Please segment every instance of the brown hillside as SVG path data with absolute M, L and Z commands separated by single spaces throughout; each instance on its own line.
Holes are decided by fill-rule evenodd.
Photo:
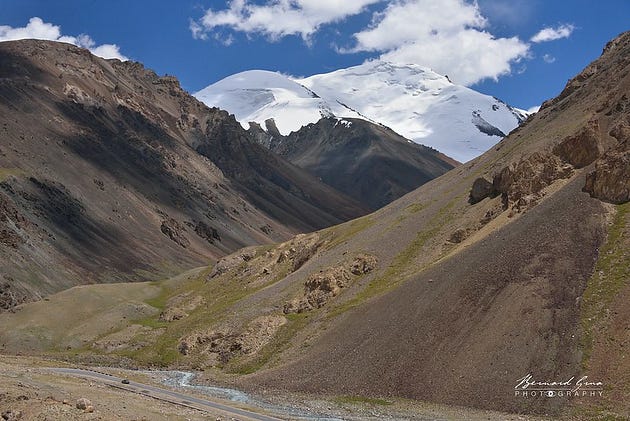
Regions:
M 153 278 L 197 266 L 247 245 L 283 240 L 298 232 L 322 228 L 366 213 L 362 206 L 259 146 L 227 112 L 208 108 L 181 89 L 175 77 L 160 77 L 138 63 L 99 59 L 83 49 L 68 44 L 31 40 L 0 43 L 0 285 L 8 298 L 0 303 L 4 307 L 79 284 Z
M 359 230 L 324 248 L 299 270 L 281 283 L 303 282 L 305 275 L 328 267 L 341 256 L 367 253 L 378 258 L 379 269 L 311 316 L 316 320 L 295 340 L 281 361 L 292 361 L 250 377 L 249 384 L 314 392 L 378 396 L 396 396 L 510 411 L 557 412 L 567 404 L 563 399 L 518 399 L 513 396 L 517 380 L 529 373 L 542 380 L 566 379 L 583 374 L 617 386 L 616 394 L 622 400 L 595 401 L 594 406 L 611 407 L 628 416 L 628 381 L 617 378 L 618 370 L 602 367 L 601 357 L 609 352 L 597 345 L 591 357 L 599 366 L 590 373 L 585 348 L 592 333 L 584 318 L 585 292 L 606 237 L 608 216 L 618 211 L 589 194 L 617 204 L 629 201 L 629 157 L 630 33 L 625 33 L 607 46 L 601 57 L 568 83 L 560 97 L 546 103 L 539 112 L 485 155 L 440 177 L 363 220 L 367 221 Z M 627 312 L 616 312 L 606 329 L 616 342 L 628 344 Z M 487 179 L 485 194 L 472 198 L 468 195 L 481 176 Z M 597 299 L 607 315 L 610 290 L 601 288 Z M 624 253 L 609 270 L 629 267 L 628 255 Z M 627 271 L 616 282 L 628 286 Z M 309 347 L 299 349 L 297 343 L 306 339 Z M 625 351 L 617 350 L 615 358 L 620 362 Z

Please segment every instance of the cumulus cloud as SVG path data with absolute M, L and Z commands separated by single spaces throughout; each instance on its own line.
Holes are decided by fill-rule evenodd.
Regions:
M 299 36 L 309 45 L 314 36 L 325 25 L 339 23 L 352 16 L 371 13 L 371 23 L 350 36 L 346 41 L 337 41 L 345 47 L 335 47 L 339 53 L 367 53 L 385 60 L 407 64 L 414 63 L 429 67 L 441 74 L 446 74 L 456 83 L 471 85 L 485 79 L 494 79 L 523 69 L 523 59 L 531 58 L 530 49 L 532 44 L 570 36 L 575 27 L 568 24 L 543 29 L 529 40 L 522 40 L 517 37 L 497 37 L 490 32 L 490 26 L 484 12 L 494 17 L 509 15 L 520 19 L 531 8 L 527 0 L 397 0 L 229 0 L 224 8 L 208 8 L 201 18 L 189 21 L 193 38 L 205 40 L 211 39 L 229 46 L 234 42 L 233 32 L 263 36 L 274 42 L 286 36 Z
M 194 37 L 198 39 L 207 39 L 207 33 L 222 28 L 227 28 L 242 32 L 262 34 L 272 40 L 277 40 L 285 36 L 292 35 L 299 36 L 308 41 L 313 34 L 319 30 L 322 25 L 343 20 L 349 16 L 355 15 L 364 11 L 366 6 L 384 1 L 377 0 L 268 0 L 263 4 L 256 4 L 248 0 L 230 0 L 224 10 L 208 9 L 199 21 L 191 21 L 190 29 Z
M 60 26 L 44 22 L 40 17 L 32 17 L 25 27 L 0 26 L 0 41 L 9 41 L 23 39 L 36 39 L 49 40 L 70 43 L 88 49 L 94 54 L 107 59 L 114 58 L 122 60 L 129 60 L 120 51 L 119 45 L 109 44 L 96 45 L 95 41 L 88 35 L 84 34 L 76 36 L 70 36 L 62 35 Z
M 556 60 L 557 59 L 553 56 L 549 54 L 544 54 L 543 57 L 543 59 L 545 62 L 550 64 L 555 62 Z
M 495 79 L 511 72 L 512 64 L 528 56 L 529 46 L 516 37 L 508 38 L 497 38 L 484 29 L 488 26 L 487 20 L 482 16 L 477 3 L 468 3 L 462 0 L 400 0 L 390 3 L 382 12 L 375 14 L 370 27 L 353 35 L 357 44 L 349 50 L 355 52 L 364 51 L 381 52 L 381 58 L 391 61 L 409 63 L 416 63 L 428 66 L 439 73 L 446 74 L 456 83 L 470 85 L 487 78 Z
M 564 24 L 554 28 L 550 27 L 544 28 L 534 35 L 530 40 L 531 42 L 538 43 L 551 41 L 569 37 L 571 35 L 575 28 L 572 24 Z

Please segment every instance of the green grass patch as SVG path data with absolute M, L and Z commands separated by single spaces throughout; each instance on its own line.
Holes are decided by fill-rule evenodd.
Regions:
M 393 405 L 393 402 L 384 399 L 378 398 L 373 398 L 362 396 L 340 396 L 333 399 L 333 401 L 342 404 L 365 405 L 363 404 L 386 406 Z
M 397 227 L 405 220 L 411 215 L 413 215 L 421 211 L 426 208 L 426 204 L 416 203 L 412 203 L 404 208 L 403 212 L 401 212 L 396 218 L 387 228 L 388 231 L 393 229 Z
M 426 208 L 426 205 L 425 205 L 421 203 L 413 203 L 405 207 L 405 213 L 409 214 L 413 214 L 417 213 Z
M 159 294 L 153 298 L 146 300 L 145 303 L 160 310 L 164 310 L 166 304 L 172 293 L 172 291 L 164 286 L 161 282 L 151 282 L 151 285 L 159 287 L 161 290 Z
M 175 284 L 166 285 L 161 282 L 155 284 L 163 288 L 159 295 L 145 302 L 163 311 L 167 306 L 168 300 L 177 295 L 190 292 L 190 297 L 201 296 L 205 299 L 205 303 L 190 311 L 187 317 L 170 322 L 159 321 L 159 315 L 136 321 L 134 322 L 153 328 L 165 328 L 164 332 L 152 339 L 148 345 L 136 351 L 122 352 L 121 355 L 134 359 L 145 364 L 151 364 L 159 366 L 167 366 L 173 364 L 183 357 L 178 350 L 178 345 L 182 337 L 193 333 L 210 329 L 218 324 L 224 317 L 228 316 L 227 310 L 239 301 L 259 290 L 277 281 L 276 277 L 266 284 L 249 284 L 258 275 L 254 274 L 244 277 L 239 275 L 239 267 L 207 281 L 207 276 L 211 268 L 200 273 L 197 277 Z
M 168 301 L 177 295 L 188 292 L 194 294 L 202 289 L 205 284 L 205 279 L 212 267 L 208 267 L 200 272 L 197 276 L 176 282 L 170 280 L 150 282 L 151 284 L 160 288 L 160 292 L 155 296 L 145 301 L 145 303 L 160 310 L 156 315 L 136 320 L 130 322 L 155 329 L 165 329 L 165 332 L 154 337 L 143 333 L 141 337 L 149 341 L 149 345 L 137 350 L 126 350 L 117 352 L 118 355 L 130 358 L 144 364 L 165 367 L 175 362 L 181 356 L 176 346 L 186 330 L 186 318 L 175 322 L 166 322 L 159 319 L 159 315 L 167 306 Z
M 168 323 L 155 318 L 156 317 L 152 316 L 147 318 L 134 321 L 134 324 L 138 324 L 142 326 L 149 327 L 153 329 L 164 328 L 168 326 Z
M 328 249 L 332 248 L 347 241 L 358 233 L 361 232 L 370 227 L 375 223 L 371 215 L 367 215 L 360 218 L 335 226 L 331 228 L 327 228 L 320 233 L 325 237 L 333 237 L 333 239 L 327 246 Z
M 605 321 L 607 311 L 618 293 L 630 281 L 630 257 L 628 233 L 630 214 L 630 202 L 616 207 L 617 212 L 609 229 L 606 243 L 600 249 L 599 255 L 592 275 L 588 282 L 582 298 L 581 317 L 583 359 L 582 363 L 584 367 L 588 364 L 592 349 L 595 331 L 598 324 Z

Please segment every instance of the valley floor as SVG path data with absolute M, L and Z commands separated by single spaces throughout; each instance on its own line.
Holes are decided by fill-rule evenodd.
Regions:
M 130 392 L 123 383 L 119 386 L 107 381 L 54 371 L 49 368 L 68 366 L 62 362 L 28 357 L 1 355 L 0 360 L 0 414 L 10 419 L 37 420 L 217 420 L 238 420 L 265 419 L 265 415 L 249 417 L 238 416 L 218 410 L 200 410 L 156 397 Z M 244 408 L 258 412 L 267 412 L 280 419 L 327 420 L 369 420 L 373 419 L 422 420 L 541 420 L 539 418 L 400 400 L 388 401 L 349 396 L 339 397 L 317 397 L 302 395 L 251 396 L 247 403 L 222 400 L 199 393 L 199 388 L 181 386 L 169 388 L 193 401 L 200 398 L 236 408 Z M 157 387 L 166 389 L 164 372 L 146 372 L 111 368 L 107 369 L 99 368 L 97 370 L 122 378 L 132 379 L 131 390 L 134 385 L 152 390 Z M 90 399 L 94 408 L 93 412 L 76 409 L 76 401 L 81 398 Z M 9 418 L 16 415 L 21 414 L 21 418 Z M 259 407 L 246 408 L 251 405 Z

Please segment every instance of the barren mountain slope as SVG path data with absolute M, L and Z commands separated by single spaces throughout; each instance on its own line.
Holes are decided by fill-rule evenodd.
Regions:
M 281 135 L 277 130 L 269 130 L 272 121 L 267 122 L 267 133 L 254 123 L 250 124 L 250 132 L 254 133 L 261 143 L 277 154 L 309 172 L 328 184 L 374 210 L 380 208 L 430 180 L 452 169 L 458 163 L 435 150 L 412 142 L 400 136 L 388 128 L 361 119 L 347 118 L 343 119 L 330 117 L 322 119 L 286 136 Z
M 110 331 L 94 332 L 87 323 L 82 332 L 92 336 L 77 350 L 72 337 L 37 335 L 55 324 L 42 316 L 31 322 L 28 314 L 46 314 L 46 306 L 59 299 L 75 303 L 84 291 L 77 287 L 46 302 L 21 306 L 16 314 L 0 314 L 0 340 L 10 352 L 64 350 L 58 354 L 79 359 L 92 358 L 204 369 L 209 379 L 231 381 L 242 387 L 261 390 L 280 389 L 321 393 L 331 396 L 398 397 L 519 412 L 558 414 L 580 419 L 630 416 L 628 351 L 630 316 L 626 309 L 629 290 L 628 220 L 630 213 L 630 33 L 625 33 L 606 46 L 602 57 L 569 82 L 559 98 L 549 101 L 523 126 L 478 159 L 458 167 L 374 213 L 340 225 L 297 236 L 281 244 L 245 248 L 218 261 L 216 265 L 177 283 L 156 283 L 149 288 L 156 298 L 140 298 L 139 308 L 151 311 L 117 320 Z M 530 373 L 539 381 L 561 381 L 585 375 L 604 384 L 604 397 L 578 399 L 516 398 L 513 391 L 519 379 Z
M 161 77 L 137 63 L 104 60 L 72 45 L 42 41 L 29 40 L 0 43 L 0 240 L 0 282 L 3 307 L 81 283 L 150 278 L 199 265 L 243 246 L 284 239 L 297 232 L 316 229 L 361 215 L 365 210 L 357 203 L 259 146 L 227 112 L 208 108 L 183 91 L 174 77 Z
M 333 264 L 341 256 L 376 255 L 379 270 L 326 305 L 319 319 L 326 330 L 309 347 L 284 354 L 293 362 L 251 377 L 253 384 L 311 391 L 371 395 L 401 395 L 412 398 L 515 411 L 555 411 L 567 403 L 561 399 L 514 399 L 516 381 L 529 373 L 542 380 L 566 379 L 588 373 L 589 361 L 583 351 L 591 347 L 593 319 L 601 318 L 616 301 L 616 291 L 628 289 L 628 254 L 620 255 L 602 276 L 617 284 L 612 288 L 604 282 L 592 296 L 584 295 L 606 235 L 609 215 L 625 211 L 590 197 L 589 193 L 611 203 L 626 203 L 630 198 L 630 103 L 630 33 L 625 33 L 606 47 L 601 57 L 568 83 L 566 89 L 515 132 L 483 156 L 440 177 L 363 220 L 363 225 L 332 247 L 325 247 L 285 283 L 296 282 Z M 628 414 L 628 379 L 620 381 L 613 368 L 600 368 L 593 372 L 606 384 L 616 384 L 626 399 L 597 402 Z M 615 313 L 609 332 L 615 343 L 628 344 L 627 313 Z M 614 226 L 627 236 L 627 217 Z M 598 346 L 591 357 L 595 361 L 608 351 Z M 623 351 L 616 351 L 617 361 L 623 361 Z

